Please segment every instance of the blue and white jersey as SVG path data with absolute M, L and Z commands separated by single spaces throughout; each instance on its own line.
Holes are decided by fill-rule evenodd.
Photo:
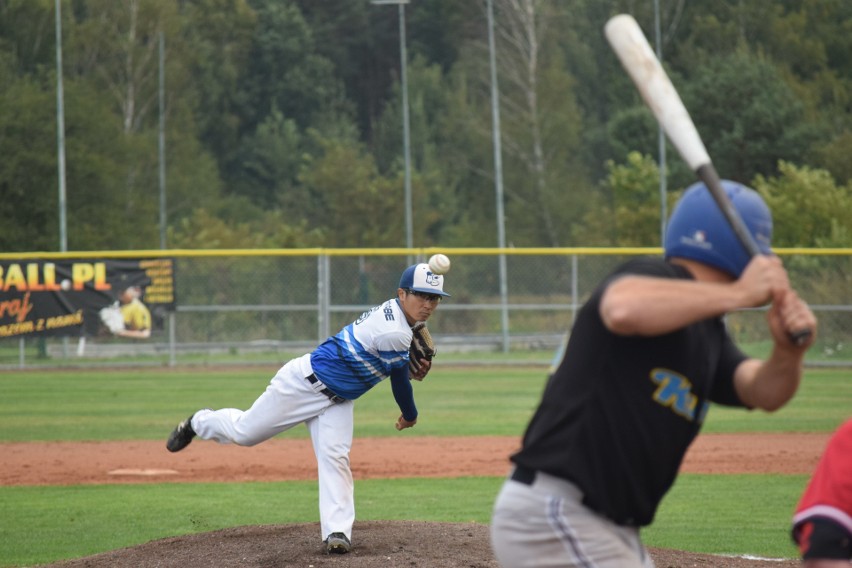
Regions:
M 393 370 L 408 367 L 409 349 L 413 334 L 398 300 L 394 298 L 365 312 L 355 321 L 317 347 L 310 356 L 311 366 L 315 375 L 335 393 L 349 400 L 358 398 L 390 375 Z

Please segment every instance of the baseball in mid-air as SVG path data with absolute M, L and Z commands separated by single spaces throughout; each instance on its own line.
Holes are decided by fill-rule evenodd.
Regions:
M 63 279 L 60 284 L 60 288 L 64 291 L 66 291 L 70 290 L 71 286 L 71 281 L 68 279 Z
M 447 273 L 450 269 L 451 263 L 448 257 L 443 254 L 436 254 L 431 256 L 428 262 L 429 267 L 433 273 L 440 275 Z

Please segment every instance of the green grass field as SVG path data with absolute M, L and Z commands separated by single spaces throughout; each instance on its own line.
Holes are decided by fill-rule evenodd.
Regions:
M 30 566 L 83 556 L 167 537 L 242 525 L 317 522 L 316 482 L 263 483 L 0 487 L 3 514 L 0 518 L 0 567 Z M 177 420 L 201 406 L 248 406 L 267 384 L 275 368 L 222 370 L 97 370 L 4 372 L 0 377 L 0 442 L 106 440 L 162 440 Z M 683 474 L 664 501 L 654 524 L 643 533 L 647 545 L 711 553 L 749 554 L 772 557 L 795 557 L 788 533 L 791 512 L 807 480 L 805 476 L 740 475 L 718 476 Z M 546 371 L 539 367 L 439 367 L 426 381 L 415 386 L 421 418 L 412 436 L 495 435 L 520 436 L 542 390 Z M 356 492 L 359 520 L 398 519 L 487 523 L 502 478 L 474 477 L 457 479 L 356 480 Z M 809 370 L 797 398 L 782 410 L 771 415 L 719 408 L 712 408 L 704 432 L 795 431 L 830 432 L 849 416 L 852 405 L 852 370 Z M 398 413 L 386 382 L 356 403 L 356 437 L 386 436 L 389 422 Z M 305 428 L 297 428 L 282 436 L 305 437 Z

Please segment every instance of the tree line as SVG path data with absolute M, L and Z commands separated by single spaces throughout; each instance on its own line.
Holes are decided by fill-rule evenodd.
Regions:
M 405 246 L 404 169 L 399 6 L 348 0 L 61 0 L 61 50 L 57 50 L 55 0 L 0 0 L 0 251 L 50 251 L 59 249 L 57 53 L 61 52 L 69 250 L 160 248 L 159 132 L 165 123 L 166 231 L 168 248 L 393 247 Z M 631 0 L 492 0 L 505 233 L 508 246 L 657 246 L 663 214 L 694 177 L 667 144 L 660 169 L 659 130 L 603 37 L 603 25 L 614 13 L 632 12 L 654 45 L 657 17 L 661 57 L 695 121 L 721 176 L 758 188 L 771 204 L 776 218 L 776 246 L 852 247 L 852 33 L 852 4 L 844 0 L 661 0 L 656 3 Z M 498 230 L 487 0 L 412 0 L 404 9 L 414 246 L 497 246 Z

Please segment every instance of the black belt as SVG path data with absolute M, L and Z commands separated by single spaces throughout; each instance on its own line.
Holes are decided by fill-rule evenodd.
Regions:
M 532 485 L 536 477 L 537 471 L 523 466 L 517 465 L 512 473 L 510 478 L 514 481 L 527 485 Z
M 346 399 L 336 394 L 326 387 L 323 387 L 319 392 L 323 394 L 329 398 L 333 403 L 340 403 L 346 401 Z M 313 374 L 310 375 L 305 378 L 312 384 L 316 384 L 320 380 Z

